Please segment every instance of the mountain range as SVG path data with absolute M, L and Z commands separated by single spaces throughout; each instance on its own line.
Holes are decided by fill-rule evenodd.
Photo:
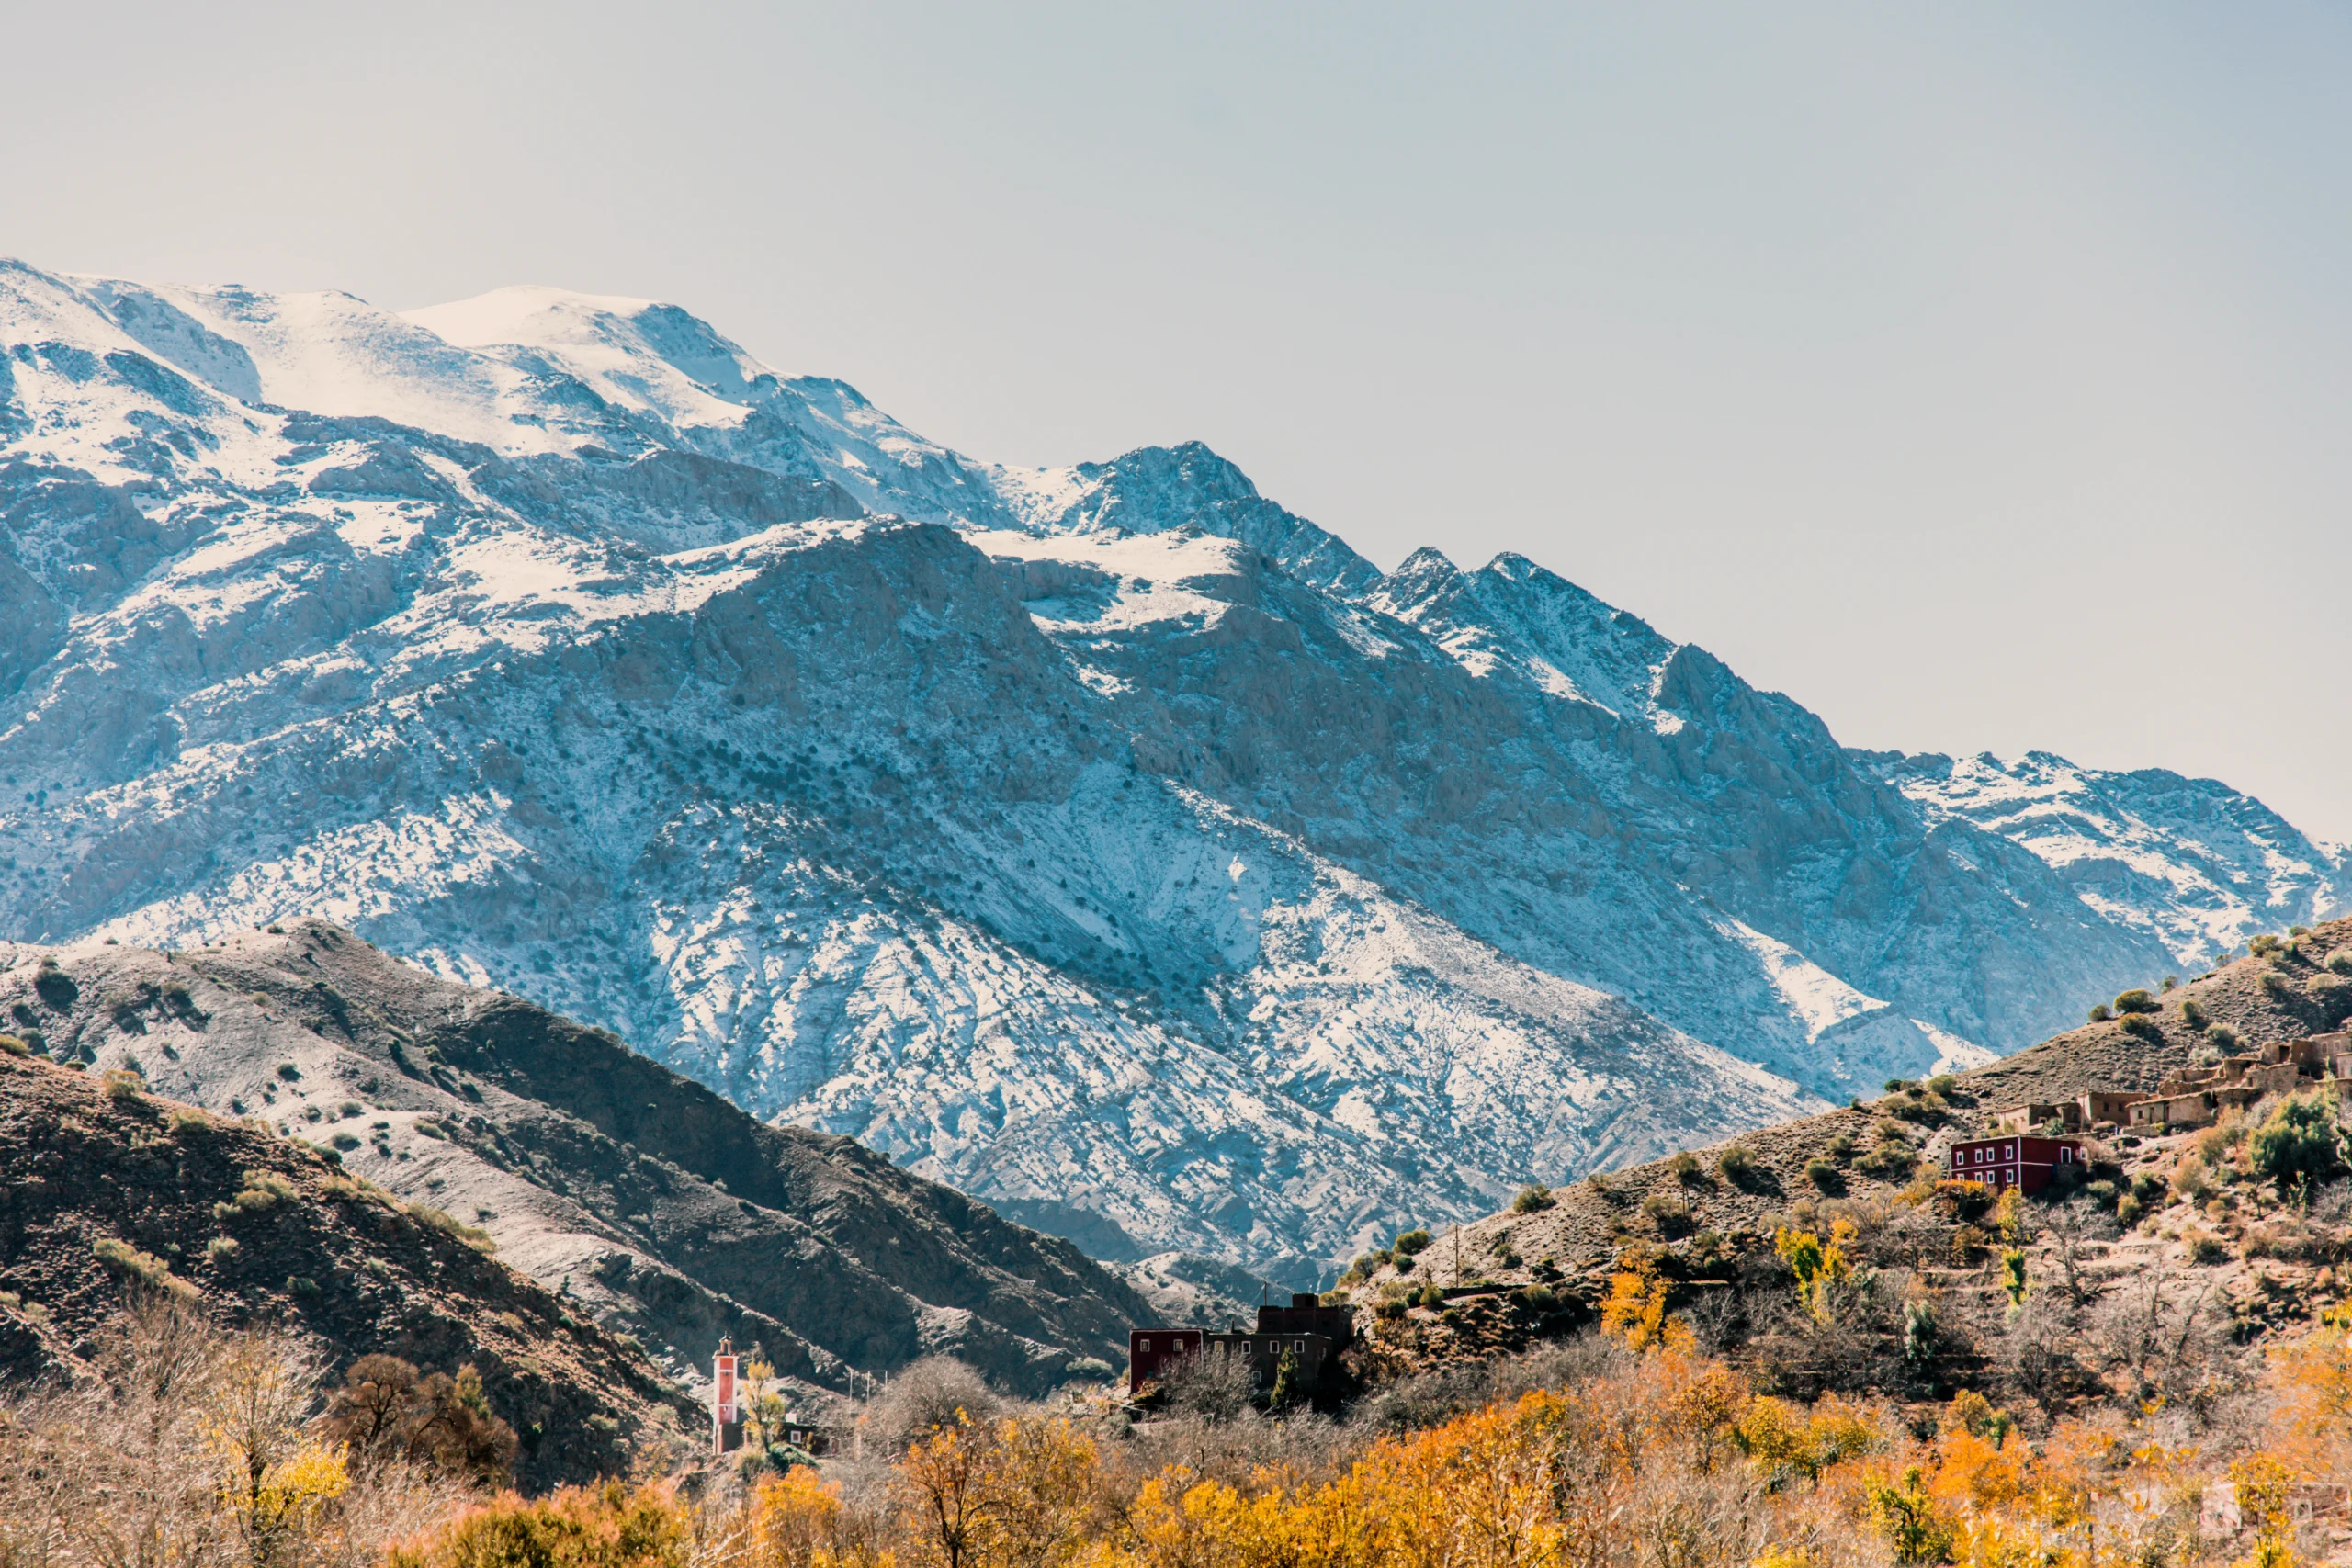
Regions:
M 2352 863 L 2227 786 L 2169 774 L 1850 750 L 1813 713 L 1515 554 L 1467 571 L 1427 549 L 1385 573 L 1197 444 L 1046 471 L 979 463 L 910 433 L 839 380 L 777 374 L 676 306 L 523 288 L 399 315 L 346 296 L 141 285 L 0 265 L 0 929 L 33 944 L 97 939 L 185 949 L 300 913 L 327 917 L 441 977 L 496 987 L 605 1029 L 762 1119 L 844 1135 L 1107 1259 L 1195 1253 L 1302 1283 L 1404 1223 L 1476 1218 L 1524 1183 L 1636 1162 L 1938 1069 L 1981 1066 L 2078 1019 L 2088 1002 L 2352 899 Z

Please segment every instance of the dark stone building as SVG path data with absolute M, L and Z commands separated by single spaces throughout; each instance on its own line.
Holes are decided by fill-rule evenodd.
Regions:
M 1216 1332 L 1189 1328 L 1134 1328 L 1130 1335 L 1130 1393 L 1139 1393 L 1148 1384 L 1162 1381 L 1182 1359 L 1208 1350 L 1240 1356 L 1261 1386 L 1273 1382 L 1284 1356 L 1291 1358 L 1301 1384 L 1310 1387 L 1318 1380 L 1325 1363 L 1353 1338 L 1353 1313 L 1349 1307 L 1324 1306 L 1314 1293 L 1293 1293 L 1289 1305 L 1261 1304 L 1253 1328 Z

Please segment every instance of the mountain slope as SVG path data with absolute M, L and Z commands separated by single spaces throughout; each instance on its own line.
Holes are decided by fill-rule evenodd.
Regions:
M 1774 1228 L 1838 1201 L 1851 1201 L 1860 1212 L 1913 1186 L 1917 1161 L 1939 1161 L 1950 1139 L 1981 1135 L 1995 1113 L 2024 1103 L 2063 1101 L 2092 1089 L 2149 1090 L 2166 1074 L 2220 1054 L 2188 1010 L 2235 1032 L 2238 1051 L 2339 1030 L 2352 1018 L 2352 982 L 2324 966 L 2330 955 L 2352 952 L 2352 918 L 2321 925 L 2287 948 L 2234 962 L 2162 994 L 2153 1038 L 2128 1032 L 2120 1020 L 2079 1026 L 1983 1068 L 1957 1075 L 1934 1100 L 1905 1092 L 1772 1126 L 1702 1150 L 1688 1170 L 1660 1160 L 1555 1191 L 1551 1205 L 1532 1213 L 1502 1212 L 1441 1234 L 1419 1269 L 1375 1269 L 1356 1296 L 1367 1304 L 1393 1283 L 1429 1280 L 1451 1287 L 1457 1241 L 1464 1280 L 1490 1280 L 1499 1291 L 1548 1282 L 1591 1312 L 1628 1247 L 1663 1248 L 1678 1278 L 1739 1277 L 1730 1258 L 1769 1255 Z M 2164 1180 L 2196 1133 L 2118 1140 L 2131 1174 L 2155 1178 L 2154 1215 L 2167 1201 L 2182 1206 L 2125 1240 L 2120 1258 L 2177 1280 L 2208 1261 L 2190 1257 L 2199 1224 L 2188 1187 L 2165 1195 Z M 2241 1239 L 2275 1210 L 2245 1188 L 2203 1218 Z M 1899 1138 L 1903 1157 L 1873 1166 L 1868 1158 L 1883 1143 Z M 2261 1295 L 2262 1285 L 2228 1260 L 2232 1286 Z M 1734 1141 L 1747 1158 L 1737 1173 L 1724 1168 L 1720 1158 Z M 1536 1330 L 1536 1316 L 1521 1309 L 1511 1326 L 1518 1338 Z M 1834 1169 L 1825 1185 L 1809 1173 L 1817 1161 Z M 1443 1356 L 1452 1341 L 1441 1334 L 1432 1347 Z M 1786 1276 L 1760 1269 L 1777 1290 Z M 1879 1218 L 1901 1222 L 1903 1204 Z M 2320 1291 L 2306 1269 L 2300 1284 Z
M 763 1124 L 603 1035 L 512 998 L 435 980 L 323 922 L 302 920 L 176 953 L 94 943 L 56 952 L 45 964 L 22 953 L 0 977 L 0 1004 L 56 1058 L 141 1070 L 159 1092 L 227 1114 L 255 1116 L 299 1138 L 341 1146 L 344 1167 L 402 1198 L 447 1209 L 489 1231 L 504 1260 L 601 1320 L 644 1338 L 675 1381 L 698 1384 L 719 1336 L 763 1345 L 778 1371 L 816 1400 L 847 1389 L 849 1371 L 883 1372 L 926 1354 L 952 1352 L 1011 1388 L 1038 1393 L 1062 1383 L 1071 1360 L 1116 1354 L 1143 1303 L 1069 1244 L 1012 1225 L 961 1195 L 917 1179 L 846 1139 Z
M 622 1467 L 635 1450 L 682 1449 L 703 1438 L 705 1416 L 628 1342 L 616 1338 L 537 1283 L 469 1243 L 443 1216 L 344 1179 L 317 1152 L 244 1122 L 212 1116 L 150 1096 L 104 1093 L 96 1075 L 0 1053 L 0 1373 L 16 1380 L 91 1375 L 85 1359 L 130 1293 L 158 1285 L 187 1292 L 216 1315 L 284 1322 L 315 1341 L 332 1368 L 373 1352 L 397 1355 L 432 1371 L 475 1366 L 492 1407 L 522 1438 L 517 1475 L 527 1486 L 585 1481 Z
M 853 1134 L 908 1167 L 1125 1258 L 1187 1250 L 1304 1281 L 1408 1216 L 1478 1214 L 1524 1181 L 1632 1162 L 1905 1075 L 1987 1060 L 2176 962 L 2158 928 L 2099 906 L 2029 842 L 1922 805 L 1800 708 L 1516 557 L 1465 573 L 1427 551 L 1385 576 L 1196 444 L 1059 470 L 995 469 L 922 440 L 835 380 L 779 376 L 676 307 L 526 288 L 395 317 L 350 298 L 140 286 L 0 268 L 0 687 L 17 699 L 0 730 L 0 925 L 23 936 L 183 945 L 302 911 L 330 916 L 450 978 L 497 985 L 613 1030 L 760 1116 Z
M 2084 769 L 2045 752 L 2013 760 L 1856 752 L 1858 761 L 1899 789 L 1933 822 L 1960 820 L 2011 840 L 2051 865 L 2088 906 L 2120 925 L 2147 931 L 2164 942 L 2183 967 L 2198 968 L 2265 931 L 2330 917 L 2352 906 L 2352 856 L 2315 843 L 2263 805 L 2211 779 L 2190 779 L 2161 769 L 2115 773 Z

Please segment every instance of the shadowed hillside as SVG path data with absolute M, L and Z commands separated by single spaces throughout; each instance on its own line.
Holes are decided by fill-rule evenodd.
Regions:
M 850 1371 L 884 1371 L 931 1353 L 955 1353 L 1010 1389 L 1035 1393 L 1059 1384 L 1073 1359 L 1118 1356 L 1141 1300 L 1068 1243 L 1006 1222 L 970 1199 L 910 1175 L 848 1139 L 760 1123 L 704 1089 L 630 1053 L 616 1040 L 508 996 L 436 980 L 324 922 L 300 921 L 181 953 L 92 943 L 42 957 L 24 949 L 0 978 L 0 1007 L 50 1055 L 99 1070 L 134 1066 L 160 1092 L 335 1149 L 345 1168 L 407 1200 L 447 1210 L 496 1238 L 501 1257 L 594 1318 L 640 1337 L 673 1378 L 693 1386 L 720 1335 L 759 1346 L 810 1398 L 845 1390 Z

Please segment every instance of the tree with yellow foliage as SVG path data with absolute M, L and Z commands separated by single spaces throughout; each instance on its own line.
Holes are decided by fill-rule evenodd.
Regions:
M 1826 1240 L 1813 1231 L 1783 1227 L 1775 1232 L 1775 1250 L 1794 1274 L 1799 1297 L 1816 1322 L 1828 1323 L 1835 1317 L 1838 1292 L 1855 1277 L 1849 1252 L 1859 1232 L 1850 1220 L 1841 1216 L 1833 1221 Z
M 919 1523 L 918 1538 L 929 1557 L 948 1568 L 1004 1564 L 1016 1568 L 1045 1568 L 1071 1560 L 1080 1549 L 1098 1456 L 1092 1445 L 1063 1418 L 1015 1417 L 980 1427 L 958 1411 L 956 1423 L 911 1446 L 899 1469 L 899 1486 Z
M 1622 1252 L 1600 1310 L 1602 1331 L 1621 1337 L 1636 1351 L 1688 1347 L 1692 1342 L 1687 1326 L 1667 1313 L 1671 1286 L 1661 1271 L 1661 1260 L 1656 1249 L 1637 1245 Z

